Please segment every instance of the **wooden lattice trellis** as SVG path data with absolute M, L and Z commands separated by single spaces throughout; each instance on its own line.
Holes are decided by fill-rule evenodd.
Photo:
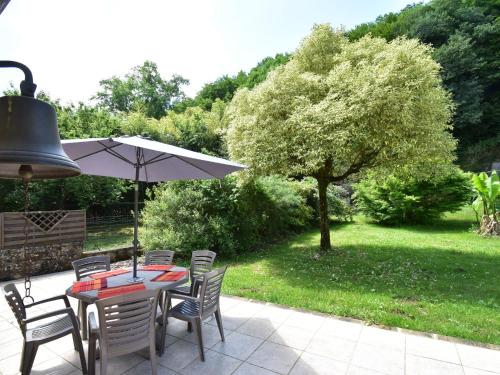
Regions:
M 85 232 L 86 224 L 84 210 L 71 210 L 67 211 L 38 211 L 28 212 L 25 216 L 25 212 L 14 212 L 0 213 L 0 248 L 17 247 L 23 246 L 25 239 L 25 224 L 27 219 L 28 244 L 32 245 L 58 243 L 76 241 L 83 241 L 85 238 Z

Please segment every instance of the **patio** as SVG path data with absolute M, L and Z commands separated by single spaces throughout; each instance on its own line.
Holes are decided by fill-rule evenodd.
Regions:
M 185 324 L 171 319 L 167 331 L 166 353 L 159 360 L 159 374 L 248 375 L 299 374 L 347 374 L 352 375 L 387 374 L 432 374 L 489 375 L 500 374 L 500 351 L 434 339 L 427 337 L 366 326 L 361 323 L 349 322 L 323 316 L 224 296 L 221 300 L 226 343 L 220 342 L 215 322 L 207 321 L 203 327 L 206 362 L 200 362 L 194 334 L 187 332 Z M 31 374 L 80 374 L 78 355 L 73 349 L 70 335 L 41 347 Z M 4 298 L 0 298 L 0 375 L 18 374 L 22 339 L 13 315 Z M 73 270 L 33 278 L 33 294 L 39 299 L 63 293 L 75 278 Z M 150 371 L 146 352 L 110 360 L 109 374 L 146 374 Z M 75 309 L 77 300 L 71 299 Z M 34 314 L 45 312 L 39 309 Z M 49 309 L 58 306 L 44 306 Z

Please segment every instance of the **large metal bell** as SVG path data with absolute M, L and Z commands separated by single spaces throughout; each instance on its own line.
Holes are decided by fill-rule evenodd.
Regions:
M 0 98 L 0 178 L 16 178 L 47 179 L 68 177 L 79 175 L 81 171 L 78 165 L 67 156 L 62 147 L 58 131 L 56 112 L 50 104 L 30 97 L 22 96 L 5 96 Z

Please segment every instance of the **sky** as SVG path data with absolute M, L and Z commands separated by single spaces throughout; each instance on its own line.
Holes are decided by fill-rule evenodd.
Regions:
M 333 26 L 349 29 L 360 23 L 372 21 L 379 15 L 401 9 L 412 1 L 402 0 L 167 0 L 12 0 L 0 16 L 0 60 L 14 60 L 24 63 L 31 69 L 38 88 L 65 103 L 82 101 L 87 102 L 99 90 L 99 81 L 115 75 L 122 76 L 148 59 L 156 62 L 163 78 L 168 79 L 173 74 L 179 74 L 191 81 L 184 90 L 188 96 L 194 96 L 204 85 L 225 74 L 233 75 L 242 70 L 247 71 L 265 57 L 282 52 L 293 52 L 315 23 L 329 23 Z M 0 69 L 0 93 L 12 82 L 17 88 L 24 75 L 16 69 Z

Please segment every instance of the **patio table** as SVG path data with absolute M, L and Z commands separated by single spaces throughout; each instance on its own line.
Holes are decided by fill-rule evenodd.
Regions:
M 143 282 L 146 290 L 162 289 L 166 291 L 176 287 L 185 283 L 189 280 L 189 272 L 185 272 L 187 273 L 179 279 L 174 281 L 151 281 L 156 277 L 164 273 L 165 271 L 142 270 L 139 268 L 137 272 L 138 277 L 144 277 Z M 132 268 L 126 268 L 129 272 L 107 277 L 106 280 L 107 288 L 122 286 L 131 285 L 130 281 L 132 274 Z M 93 290 L 78 292 L 77 293 L 72 291 L 72 285 L 66 291 L 66 295 L 80 300 L 88 304 L 93 304 L 98 298 L 98 290 Z M 82 333 L 82 339 L 87 340 L 87 316 L 82 316 L 85 314 L 81 314 L 81 325 L 80 329 Z M 186 271 L 186 267 L 174 266 L 168 271 L 171 272 Z M 85 277 L 79 281 L 89 281 L 94 279 L 91 277 Z

